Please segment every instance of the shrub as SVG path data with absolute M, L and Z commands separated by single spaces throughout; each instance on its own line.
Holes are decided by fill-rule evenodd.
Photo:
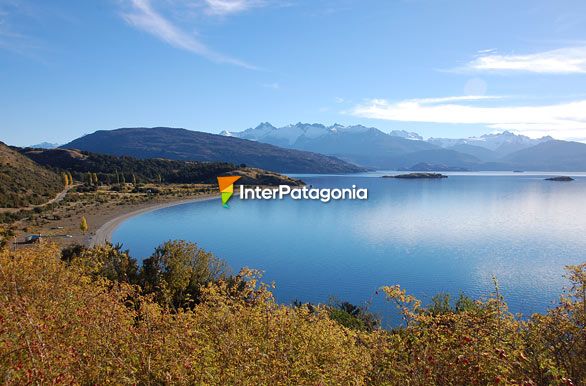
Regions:
M 161 267 L 159 279 L 175 283 L 167 275 L 178 261 L 203 270 L 204 285 L 199 288 L 198 302 L 176 310 L 156 303 L 157 293 L 145 294 L 119 274 L 122 264 L 103 270 L 112 261 L 124 261 L 128 253 L 112 246 L 90 249 L 81 252 L 86 258 L 73 257 L 64 262 L 58 247 L 48 244 L 12 251 L 0 250 L 0 379 L 7 384 L 121 384 L 364 385 L 469 385 L 474 384 L 577 385 L 586 383 L 586 293 L 586 264 L 568 268 L 572 285 L 562 297 L 559 306 L 543 315 L 534 315 L 524 322 L 512 315 L 497 292 L 486 301 L 474 301 L 473 306 L 442 312 L 433 312 L 397 286 L 384 287 L 383 291 L 389 300 L 400 308 L 405 318 L 405 326 L 388 331 L 377 329 L 370 332 L 345 327 L 331 317 L 331 306 L 298 305 L 293 307 L 276 304 L 268 286 L 261 284 L 255 271 L 245 270 L 235 277 L 212 276 L 203 263 L 191 264 L 202 250 L 186 243 L 176 242 L 165 245 L 153 255 L 153 267 Z M 178 288 L 183 288 L 195 274 L 184 275 L 183 268 L 177 274 Z M 356 315 L 354 307 L 344 306 L 345 312 Z M 87 262 L 107 262 L 95 266 Z

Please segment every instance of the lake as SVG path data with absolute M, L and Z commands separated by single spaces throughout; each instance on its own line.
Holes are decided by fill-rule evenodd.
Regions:
M 368 201 L 332 201 L 326 204 L 316 201 L 277 200 L 273 201 L 243 201 L 233 198 L 228 209 L 222 207 L 219 199 L 171 207 L 143 214 L 125 221 L 114 233 L 112 242 L 121 242 L 139 260 L 150 255 L 156 246 L 169 239 L 184 239 L 193 241 L 227 261 L 235 272 L 245 266 L 265 271 L 264 281 L 276 283 L 275 295 L 278 301 L 326 302 L 332 297 L 361 305 L 371 303 L 371 310 L 378 313 L 387 325 L 397 322 L 393 306 L 374 293 L 380 286 L 397 284 L 426 302 L 437 292 L 447 292 L 457 296 L 461 292 L 475 298 L 487 297 L 494 288 L 491 277 L 496 277 L 511 311 L 526 314 L 542 312 L 555 303 L 565 284 L 564 265 L 586 262 L 586 174 L 570 173 L 577 180 L 570 182 L 544 181 L 544 173 L 487 173 L 446 173 L 450 178 L 435 180 L 382 179 L 380 173 L 340 176 L 309 175 L 297 176 L 315 187 L 347 188 L 353 185 L 370 190 Z

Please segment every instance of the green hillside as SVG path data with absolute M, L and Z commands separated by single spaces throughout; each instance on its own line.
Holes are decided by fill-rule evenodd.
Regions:
M 63 149 L 40 149 L 27 148 L 18 150 L 24 155 L 38 163 L 52 169 L 57 172 L 66 171 L 70 172 L 77 181 L 84 181 L 88 173 L 96 173 L 99 181 L 106 184 L 117 183 L 122 181 L 131 182 L 135 179 L 142 183 L 216 183 L 216 176 L 230 174 L 243 176 L 242 183 L 268 185 L 279 184 L 298 185 L 299 181 L 268 171 L 240 166 L 224 162 L 204 162 L 182 161 L 162 159 L 139 159 L 125 156 L 121 157 L 75 150 Z

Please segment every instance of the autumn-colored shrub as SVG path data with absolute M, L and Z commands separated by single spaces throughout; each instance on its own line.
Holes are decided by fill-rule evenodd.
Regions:
M 140 287 L 126 282 L 110 264 L 105 271 L 96 271 L 96 266 L 75 259 L 64 261 L 58 248 L 52 245 L 40 245 L 12 252 L 5 249 L 0 252 L 0 381 L 6 384 L 51 383 L 93 384 L 310 385 L 368 385 L 585 384 L 586 337 L 584 333 L 586 264 L 571 268 L 569 277 L 573 284 L 557 308 L 544 315 L 536 315 L 524 321 L 513 316 L 497 293 L 486 301 L 467 302 L 465 307 L 449 308 L 443 300 L 436 309 L 427 309 L 397 286 L 382 288 L 389 300 L 400 307 L 405 317 L 405 326 L 393 330 L 350 328 L 331 318 L 331 306 L 286 306 L 275 303 L 269 287 L 260 283 L 254 271 L 245 270 L 235 277 L 205 282 L 193 307 L 176 309 L 159 304 L 156 293 L 144 294 Z M 103 256 L 113 256 L 113 261 L 124 263 L 123 252 L 108 249 L 91 252 L 101 257 L 90 261 L 106 261 Z M 350 314 L 356 311 L 347 307 Z

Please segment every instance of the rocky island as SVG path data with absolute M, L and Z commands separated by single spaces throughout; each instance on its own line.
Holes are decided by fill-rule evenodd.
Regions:
M 557 176 L 553 177 L 547 178 L 544 180 L 549 181 L 558 181 L 562 182 L 573 181 L 574 179 L 574 178 L 567 176 Z
M 384 178 L 392 178 L 413 179 L 436 179 L 447 178 L 448 176 L 438 173 L 434 173 L 420 172 L 418 173 L 412 173 L 396 175 L 395 176 L 391 175 L 386 175 L 382 177 Z

